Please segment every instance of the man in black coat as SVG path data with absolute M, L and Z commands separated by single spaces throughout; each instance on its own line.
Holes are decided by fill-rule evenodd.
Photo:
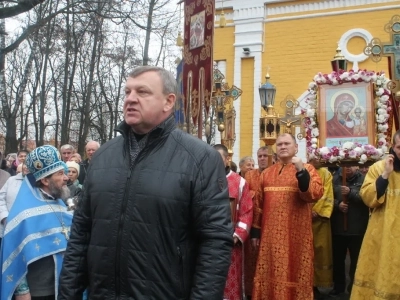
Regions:
M 175 128 L 175 122 L 172 114 L 177 92 L 176 81 L 171 73 L 159 67 L 142 66 L 135 69 L 130 73 L 125 86 L 124 121 L 117 127 L 121 135 L 104 144 L 93 156 L 86 176 L 83 200 L 76 211 L 61 276 L 58 300 L 80 300 L 83 292 L 88 287 L 90 299 L 175 299 L 197 299 L 218 300 L 222 299 L 233 243 L 233 234 L 226 177 L 219 153 L 200 140 Z
M 80 170 L 78 179 L 79 183 L 79 184 L 83 185 L 85 180 L 86 174 L 89 167 L 90 162 L 95 152 L 100 148 L 100 144 L 96 141 L 89 141 L 86 145 L 85 147 L 86 159 L 80 163 Z
M 333 273 L 334 289 L 330 292 L 330 296 L 336 296 L 343 293 L 346 288 L 345 259 L 348 250 L 350 257 L 350 268 L 349 272 L 350 282 L 348 286 L 348 292 L 350 293 L 354 278 L 355 271 L 362 242 L 368 224 L 369 216 L 369 208 L 365 205 L 360 196 L 359 192 L 364 180 L 365 176 L 360 173 L 357 166 L 345 167 L 346 177 L 346 185 L 342 186 L 342 169 L 333 170 L 334 204 L 334 209 L 331 218 L 332 242 L 333 266 Z M 347 201 L 343 201 L 343 196 L 346 196 Z M 347 218 L 346 223 L 347 226 L 345 228 L 345 218 Z

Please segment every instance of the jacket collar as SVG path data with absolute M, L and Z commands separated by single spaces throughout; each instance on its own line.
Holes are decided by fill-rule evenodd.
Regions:
M 172 113 L 167 119 L 158 125 L 152 130 L 148 133 L 150 134 L 149 138 L 152 139 L 168 134 L 174 130 L 176 126 L 175 125 L 175 121 L 174 116 Z M 129 137 L 129 132 L 132 128 L 124 121 L 123 121 L 116 127 L 115 131 L 119 132 L 124 138 L 125 139 Z

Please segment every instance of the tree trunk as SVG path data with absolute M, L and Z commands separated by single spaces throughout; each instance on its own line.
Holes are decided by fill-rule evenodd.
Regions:
M 96 25 L 95 30 L 93 37 L 93 43 L 91 57 L 90 62 L 89 75 L 89 79 L 88 83 L 86 96 L 83 103 L 84 109 L 84 123 L 82 136 L 80 138 L 78 146 L 78 152 L 83 154 L 85 146 L 87 137 L 89 132 L 90 122 L 90 115 L 91 99 L 93 87 L 94 72 L 95 70 L 98 43 L 100 38 L 101 30 L 103 22 L 102 18 L 98 17 L 93 19 Z M 100 7 L 99 10 L 100 12 Z
M 149 4 L 149 8 L 147 21 L 146 32 L 145 43 L 144 47 L 143 60 L 143 65 L 148 65 L 149 61 L 149 48 L 150 40 L 152 29 L 152 22 L 153 12 L 156 0 L 150 0 Z

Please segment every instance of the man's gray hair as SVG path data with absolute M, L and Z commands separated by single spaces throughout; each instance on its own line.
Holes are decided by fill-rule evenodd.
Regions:
M 248 160 L 250 160 L 254 162 L 254 159 L 250 156 L 246 156 L 242 158 L 241 158 L 239 162 L 239 167 L 243 166 Z
M 163 94 L 165 95 L 172 94 L 170 93 L 177 95 L 178 91 L 176 79 L 172 73 L 168 71 L 163 68 L 155 66 L 139 66 L 129 73 L 129 77 L 134 78 L 135 78 L 144 73 L 149 72 L 155 72 L 160 76 L 161 80 L 163 83 Z
M 87 142 L 85 146 L 85 150 L 87 146 L 89 143 L 94 143 L 97 147 L 97 149 L 100 148 L 101 145 L 100 144 L 98 141 L 91 140 Z
M 264 146 L 260 147 L 257 151 L 257 152 L 262 151 L 268 151 L 268 146 Z
M 60 148 L 61 151 L 65 150 L 69 150 L 74 151 L 74 147 L 73 146 L 69 144 L 64 144 L 66 145 L 62 145 Z

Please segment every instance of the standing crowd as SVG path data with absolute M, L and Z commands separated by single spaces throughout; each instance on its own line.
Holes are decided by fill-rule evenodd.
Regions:
M 321 298 L 319 287 L 330 288 L 329 296 L 336 297 L 348 291 L 352 300 L 371 299 L 400 299 L 400 233 L 398 229 L 400 217 L 400 149 L 400 131 L 395 133 L 389 155 L 369 168 L 349 167 L 320 168 L 316 162 L 305 163 L 296 155 L 298 148 L 294 137 L 287 133 L 277 136 L 274 164 L 268 167 L 268 147 L 261 147 L 257 153 L 257 170 L 252 157 L 246 156 L 239 161 L 239 173 L 234 172 L 227 148 L 220 143 L 212 147 L 176 128 L 173 113 L 177 92 L 176 80 L 171 73 L 159 67 L 143 66 L 134 69 L 128 76 L 125 87 L 124 120 L 117 128 L 119 135 L 101 146 L 95 140 L 87 143 L 85 161 L 70 144 L 59 148 L 48 145 L 8 155 L 0 171 L 0 210 L 1 266 L 0 299 L 31 300 L 131 299 L 284 300 L 308 300 Z M 347 254 L 350 259 L 349 281 L 346 274 L 345 262 Z

